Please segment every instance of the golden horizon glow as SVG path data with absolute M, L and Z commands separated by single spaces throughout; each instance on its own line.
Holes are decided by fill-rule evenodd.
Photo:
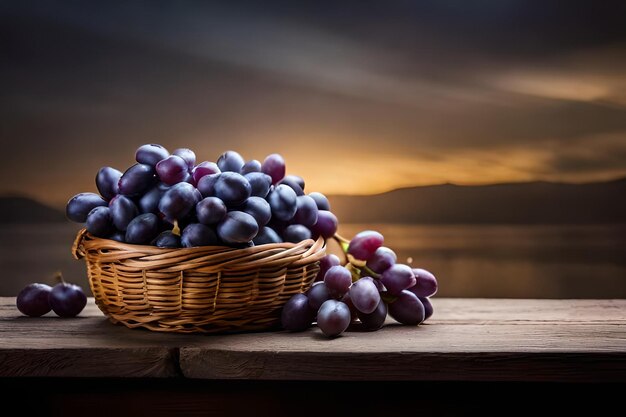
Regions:
M 604 171 L 563 173 L 550 171 L 549 166 L 555 150 L 548 148 L 529 149 L 521 147 L 503 147 L 488 150 L 464 149 L 439 151 L 431 149 L 422 153 L 410 152 L 394 154 L 375 153 L 369 150 L 335 146 L 335 152 L 328 153 L 329 144 L 341 143 L 337 137 L 317 137 L 310 137 L 286 145 L 279 151 L 286 160 L 288 174 L 300 175 L 306 180 L 306 192 L 318 191 L 330 195 L 369 195 L 382 193 L 401 188 L 444 184 L 471 185 L 524 182 L 541 180 L 564 182 L 584 182 L 609 180 L 626 175 L 626 170 L 608 169 Z M 73 195 L 80 192 L 97 192 L 93 179 L 100 165 L 89 165 L 95 161 L 87 161 L 81 165 L 70 182 L 59 180 L 59 187 L 52 191 L 43 184 L 39 187 L 31 187 L 30 195 L 43 202 L 60 207 Z M 277 149 L 261 145 L 271 141 L 261 138 L 256 145 L 237 150 L 247 159 L 262 159 Z M 206 146 L 192 146 L 196 141 L 189 137 L 189 147 L 195 151 L 199 162 L 203 160 L 215 160 L 223 150 L 207 151 Z M 621 137 L 609 135 L 595 138 L 598 149 L 608 149 Z M 584 156 L 590 151 L 583 146 L 573 146 L 571 152 L 578 152 Z M 133 163 L 131 153 L 123 158 L 124 163 L 129 166 Z M 112 160 L 108 165 L 115 166 L 123 171 L 125 167 Z M 355 138 L 342 138 L 347 143 L 354 143 Z M 282 142 L 284 138 L 278 137 L 273 139 Z M 166 146 L 172 151 L 174 146 Z

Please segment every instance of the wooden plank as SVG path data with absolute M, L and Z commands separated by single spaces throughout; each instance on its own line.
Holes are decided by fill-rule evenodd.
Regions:
M 217 336 L 203 346 L 183 347 L 180 352 L 180 366 L 186 376 L 194 378 L 239 379 L 379 380 L 580 381 L 626 381 L 626 300 L 514 300 L 443 299 L 435 301 L 436 314 L 428 324 L 415 328 L 393 324 L 392 320 L 380 331 L 371 333 L 349 332 L 334 340 L 325 339 L 316 328 L 296 335 L 283 332 L 269 334 Z
M 15 308 L 14 299 L 2 298 L 0 305 L 0 377 L 66 377 L 173 377 L 180 376 L 177 362 L 179 335 L 161 335 L 146 331 L 129 329 L 109 323 L 95 305 L 93 299 L 89 299 L 87 307 L 79 317 L 70 319 L 63 319 L 50 314 L 40 318 L 23 317 Z
M 401 326 L 389 321 L 389 325 L 377 332 L 348 332 L 336 339 L 328 340 L 316 328 L 300 333 L 273 332 L 215 336 L 166 334 L 111 325 L 91 301 L 77 319 L 61 319 L 51 314 L 42 318 L 26 318 L 16 310 L 14 298 L 0 298 L 0 376 L 120 376 L 163 377 L 182 376 L 209 379 L 288 380 L 347 380 L 558 381 L 611 381 L 626 382 L 626 300 L 505 300 L 483 299 L 434 299 L 436 313 L 426 326 L 414 327 Z
M 545 381 L 626 381 L 626 330 L 623 326 L 609 325 L 459 325 L 435 323 L 411 329 L 401 326 L 389 326 L 375 333 L 348 333 L 334 340 L 326 340 L 315 330 L 297 334 L 282 333 L 269 335 L 218 337 L 205 346 L 185 347 L 180 350 L 180 365 L 185 376 L 195 378 L 236 379 L 367 380 L 414 380 Z
M 483 322 L 503 323 L 513 321 L 550 322 L 605 323 L 609 322 L 619 324 L 626 323 L 626 299 L 608 300 L 579 299 L 569 300 L 537 299 L 522 299 L 438 298 L 434 297 L 432 301 L 435 307 L 436 313 L 433 318 L 440 322 L 472 323 Z M 0 318 L 14 318 L 22 316 L 15 306 L 15 297 L 0 297 Z M 102 317 L 102 314 L 90 297 L 87 307 L 81 312 L 80 317 Z M 54 313 L 50 313 L 45 317 L 55 317 Z

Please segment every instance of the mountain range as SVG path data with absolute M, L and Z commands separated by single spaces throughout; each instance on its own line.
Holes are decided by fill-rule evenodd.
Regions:
M 405 188 L 374 195 L 339 195 L 329 196 L 332 209 L 342 223 L 409 223 L 442 224 L 569 224 L 626 223 L 626 178 L 611 181 L 580 184 L 545 182 L 534 182 L 468 186 L 449 184 Z M 66 221 L 63 211 L 46 205 L 24 196 L 0 196 L 0 223 L 41 223 Z
M 626 178 L 612 181 L 581 184 L 542 182 L 512 183 L 477 186 L 462 186 L 450 184 L 406 188 L 375 195 L 363 196 L 342 196 L 338 195 L 330 197 L 332 209 L 342 223 L 415 223 L 438 224 L 581 224 L 602 223 L 626 223 Z

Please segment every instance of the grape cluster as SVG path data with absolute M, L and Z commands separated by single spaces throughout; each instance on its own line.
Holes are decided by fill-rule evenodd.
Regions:
M 79 314 L 85 307 L 87 300 L 86 296 L 80 286 L 63 281 L 52 287 L 46 284 L 36 283 L 30 284 L 20 291 L 16 299 L 16 305 L 19 311 L 28 316 L 33 317 L 39 317 L 53 310 L 59 317 L 73 317 Z M 58 276 L 62 281 L 62 276 Z
M 177 149 L 170 154 L 163 146 L 148 143 L 138 148 L 135 155 L 136 162 L 123 173 L 111 167 L 101 167 L 96 176 L 96 185 L 99 193 L 81 193 L 70 199 L 66 207 L 66 215 L 70 220 L 86 224 L 87 231 L 95 236 L 133 244 L 150 244 L 163 248 L 171 248 L 222 245 L 238 248 L 271 243 L 290 242 L 296 243 L 306 239 L 333 236 L 337 229 L 337 219 L 330 209 L 329 202 L 323 194 L 315 192 L 304 194 L 305 182 L 300 176 L 286 175 L 285 160 L 279 154 L 271 154 L 262 163 L 257 160 L 246 161 L 235 151 L 226 151 L 215 162 L 207 161 L 196 163 L 196 155 L 192 150 L 185 148 Z
M 333 254 L 327 255 L 320 260 L 320 270 L 313 285 L 304 294 L 297 294 L 288 300 L 281 313 L 282 327 L 290 331 L 301 331 L 310 327 L 314 321 L 325 335 L 332 337 L 340 335 L 354 322 L 360 322 L 361 329 L 370 330 L 378 330 L 383 326 L 388 314 L 400 323 L 408 325 L 418 325 L 433 315 L 433 306 L 428 298 L 436 293 L 438 286 L 435 275 L 425 270 L 398 263 L 396 253 L 383 245 L 384 237 L 376 231 L 364 231 L 359 233 L 350 241 L 337 237 L 348 261 L 345 265 L 341 265 L 340 258 Z

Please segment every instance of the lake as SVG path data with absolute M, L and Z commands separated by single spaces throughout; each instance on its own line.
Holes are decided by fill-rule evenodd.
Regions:
M 569 226 L 503 225 L 349 225 L 341 225 L 340 232 L 345 237 L 350 237 L 360 230 L 371 229 L 380 231 L 385 237 L 385 244 L 395 250 L 400 260 L 413 259 L 413 266 L 431 270 L 438 277 L 440 284 L 439 296 L 458 297 L 563 298 L 626 298 L 626 225 Z M 3 275 L 0 281 L 0 296 L 16 295 L 22 287 L 31 282 L 52 282 L 54 271 L 61 270 L 68 281 L 88 287 L 84 261 L 75 261 L 69 251 L 79 226 L 65 223 L 36 225 L 0 225 L 0 267 Z M 336 251 L 332 243 L 330 249 Z

